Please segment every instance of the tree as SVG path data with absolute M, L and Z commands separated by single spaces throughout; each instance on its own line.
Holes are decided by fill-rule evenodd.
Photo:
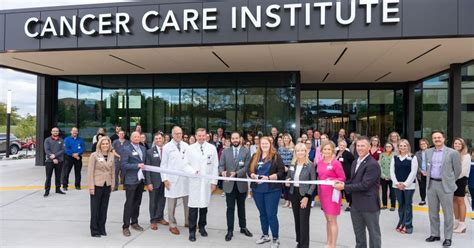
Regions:
M 6 126 L 6 118 L 7 114 L 6 111 L 7 107 L 5 103 L 1 102 L 0 103 L 0 126 Z M 17 114 L 18 108 L 13 106 L 11 112 L 11 124 L 12 126 L 16 125 L 21 117 Z
M 22 140 L 28 137 L 35 137 L 36 133 L 36 116 L 32 116 L 28 113 L 25 117 L 21 118 L 20 119 L 17 124 L 16 127 L 14 134 L 21 140 Z

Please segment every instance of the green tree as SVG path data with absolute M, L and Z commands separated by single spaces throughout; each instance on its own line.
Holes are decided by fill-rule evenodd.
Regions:
M 36 116 L 32 116 L 28 113 L 27 115 L 19 120 L 16 126 L 14 134 L 21 140 L 22 140 L 28 137 L 35 137 L 36 133 Z
M 6 126 L 6 118 L 7 114 L 6 111 L 7 107 L 5 103 L 1 102 L 0 103 L 0 126 Z M 12 126 L 17 125 L 17 124 L 21 117 L 17 114 L 18 108 L 13 106 L 12 108 L 11 119 L 11 124 Z

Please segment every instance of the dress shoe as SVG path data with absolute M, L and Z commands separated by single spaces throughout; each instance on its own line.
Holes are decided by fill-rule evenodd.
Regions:
M 225 241 L 230 241 L 231 240 L 233 236 L 233 232 L 232 231 L 228 231 L 225 237 Z
M 168 222 L 163 219 L 164 220 L 160 220 L 158 223 L 162 225 L 167 225 L 165 226 L 169 225 L 169 222 Z
M 158 228 L 157 223 L 151 223 L 150 228 L 153 230 L 157 230 Z
M 392 207 L 391 206 L 390 211 L 395 211 L 395 209 L 396 208 Z
M 254 235 L 246 228 L 241 228 L 240 230 L 240 234 L 241 233 L 248 237 L 252 237 Z
M 208 234 L 204 227 L 203 227 L 199 229 L 199 232 L 202 237 L 207 237 L 208 235 Z
M 100 238 L 102 236 L 99 234 L 92 234 L 91 236 L 96 238 Z
M 45 198 L 49 196 L 49 192 L 45 192 L 43 196 L 45 197 Z
M 103 236 L 107 236 L 107 233 L 104 231 L 103 233 L 102 231 L 100 235 Z
M 178 229 L 179 228 L 174 227 L 170 227 L 169 230 L 172 234 L 177 235 L 181 234 L 180 233 Z
M 194 242 L 196 241 L 196 236 L 194 232 L 192 233 L 190 233 L 189 236 L 189 241 Z
M 422 201 L 417 205 L 422 206 L 426 205 L 426 202 L 424 201 Z
M 445 239 L 442 245 L 444 246 L 442 247 L 450 247 L 452 243 L 451 239 Z
M 123 228 L 123 235 L 127 237 L 131 236 L 131 234 L 129 228 L 125 228 L 124 230 Z
M 431 236 L 429 237 L 424 241 L 429 242 L 440 241 L 440 237 L 437 237 Z
M 352 207 L 346 207 L 344 211 L 346 212 L 350 212 L 351 208 Z
M 76 186 L 75 189 L 77 190 L 81 190 L 81 187 L 80 186 Z
M 453 232 L 456 233 L 465 233 L 467 229 L 467 224 L 466 226 L 465 222 L 459 222 L 456 228 L 455 227 Z
M 64 192 L 59 189 L 60 190 L 56 190 L 56 193 L 59 194 L 66 194 Z
M 144 231 L 144 229 L 138 224 L 132 224 L 131 227 L 136 230 L 139 231 Z

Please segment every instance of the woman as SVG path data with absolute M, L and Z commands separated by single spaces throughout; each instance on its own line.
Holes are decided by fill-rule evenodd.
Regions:
M 381 171 L 381 175 L 380 182 L 382 190 L 382 210 L 386 210 L 388 205 L 387 198 L 387 191 L 389 191 L 390 203 L 391 203 L 390 207 L 390 211 L 395 211 L 396 200 L 396 196 L 394 188 L 392 187 L 392 183 L 390 173 L 390 166 L 392 159 L 395 154 L 393 145 L 390 143 L 385 143 L 385 150 L 382 154 L 380 158 L 379 163 Z
M 337 217 L 340 213 L 341 207 L 341 194 L 340 194 L 337 202 L 333 202 L 333 191 L 335 190 L 333 186 L 325 185 L 319 185 L 319 189 L 318 191 L 322 209 L 324 213 L 327 222 L 326 226 L 327 232 L 327 248 L 335 248 L 337 239 L 338 232 Z M 339 161 L 335 159 L 335 147 L 333 142 L 327 141 L 321 144 L 322 159 L 318 163 L 317 168 L 318 178 L 321 180 L 336 180 L 344 183 L 346 179 L 342 165 Z
M 92 147 L 91 152 L 95 152 L 97 147 L 97 143 L 99 139 L 105 136 L 105 134 L 99 133 L 93 137 L 96 138 L 96 142 L 93 143 Z
M 285 166 L 285 173 L 287 173 L 289 168 L 291 165 L 293 158 L 294 145 L 289 134 L 283 134 L 282 139 L 283 142 L 280 146 L 279 144 L 278 153 L 282 159 L 283 163 Z M 289 196 L 289 188 L 283 185 L 283 191 L 284 195 L 285 203 L 283 207 L 286 208 L 291 208 L 291 204 Z
M 391 143 L 394 149 L 394 152 L 397 152 L 398 146 L 398 144 L 401 138 L 400 137 L 399 133 L 395 131 L 394 131 L 390 133 L 388 137 L 388 142 Z
M 144 146 L 147 151 L 149 148 L 146 137 L 145 133 L 142 133 L 140 136 L 140 145 Z
M 196 139 L 194 135 L 190 135 L 189 138 L 189 145 L 196 143 Z
M 263 233 L 260 239 L 256 241 L 257 244 L 261 244 L 272 241 L 272 248 L 279 248 L 279 225 L 277 215 L 279 202 L 281 191 L 281 185 L 274 183 L 258 183 L 252 182 L 251 187 L 254 200 L 260 214 L 260 221 L 262 233 Z M 280 156 L 276 152 L 271 140 L 269 137 L 262 137 L 260 140 L 260 145 L 257 149 L 256 153 L 253 157 L 250 164 L 249 173 L 250 178 L 260 180 L 280 180 L 284 179 L 284 175 L 285 167 Z M 269 239 L 269 227 L 272 232 L 273 239 Z
M 426 204 L 426 185 L 427 167 L 426 150 L 427 150 L 429 146 L 429 142 L 427 139 L 423 138 L 419 140 L 419 144 L 420 150 L 415 153 L 416 158 L 418 159 L 418 166 L 419 166 L 417 175 L 417 179 L 419 186 L 419 191 L 421 200 L 419 204 L 418 205 L 422 206 Z
M 383 153 L 384 149 L 381 147 L 380 146 L 380 141 L 377 136 L 374 136 L 370 138 L 371 144 L 370 155 L 378 161 L 380 159 L 380 155 Z
M 278 137 L 277 140 L 277 149 L 284 146 L 283 141 L 283 137 Z
M 90 155 L 88 166 L 88 183 L 91 202 L 90 201 L 91 215 L 90 228 L 92 237 L 99 237 L 108 235 L 106 234 L 105 226 L 110 195 L 115 184 L 114 154 L 111 150 L 111 140 L 107 137 L 103 137 L 98 140 L 96 151 Z
M 310 228 L 309 224 L 310 212 L 311 208 L 308 206 L 309 200 L 317 185 L 301 184 L 295 183 L 293 184 L 286 184 L 289 189 L 290 196 L 295 223 L 295 227 L 297 247 L 302 248 L 309 248 L 309 228 Z M 295 146 L 294 154 L 291 166 L 287 176 L 287 181 L 312 181 L 316 180 L 316 172 L 312 162 L 308 158 L 308 149 L 306 145 L 300 143 Z M 311 148 L 311 141 L 306 141 L 310 143 Z
M 321 150 L 322 146 L 320 144 L 320 146 L 316 148 L 315 152 L 314 165 L 317 172 L 317 166 L 319 161 L 322 160 Z M 332 142 L 329 139 L 328 135 L 324 134 L 323 133 L 320 137 L 320 140 L 321 144 L 328 142 Z M 318 194 L 318 188 L 316 188 L 316 189 L 313 193 L 312 198 L 311 207 L 314 207 L 315 205 L 315 198 Z
M 93 136 L 92 142 L 93 144 L 97 144 L 97 143 L 100 138 L 99 136 L 98 138 L 99 133 L 101 136 L 101 137 L 106 136 L 105 129 L 101 127 L 99 128 L 98 129 L 96 135 Z M 95 151 L 95 148 L 92 149 Z
M 305 143 L 308 139 L 308 137 L 306 133 L 303 133 L 302 135 L 301 133 L 302 143 Z
M 251 145 L 251 142 L 250 141 L 246 141 L 244 144 L 244 146 L 246 149 L 250 149 Z
M 413 210 L 412 203 L 416 185 L 416 177 L 418 170 L 418 161 L 415 155 L 412 158 L 410 143 L 405 139 L 401 139 L 398 144 L 398 155 L 392 157 L 390 165 L 390 173 L 393 187 L 396 193 L 396 197 L 398 204 L 398 209 L 399 221 L 397 225 L 396 230 L 401 233 L 410 234 L 413 232 L 413 227 L 412 223 L 413 215 Z
M 312 145 L 311 141 L 307 140 L 305 143 L 306 147 L 309 152 L 308 153 L 308 157 L 310 161 L 314 164 L 315 153 L 316 151 L 314 147 Z M 304 144 L 302 143 L 297 143 L 300 144 Z
M 462 138 L 455 138 L 453 144 L 453 148 L 458 151 L 461 157 L 461 162 L 462 168 L 461 173 L 459 177 L 456 181 L 457 189 L 454 193 L 453 208 L 455 217 L 453 233 L 465 233 L 467 228 L 465 223 L 466 211 L 465 199 L 466 190 L 465 190 L 468 183 L 468 178 L 470 171 L 470 166 L 471 158 L 467 150 L 467 146 L 465 142 Z
M 253 141 L 253 135 L 251 133 L 247 133 L 246 137 L 246 141 L 251 143 L 252 145 Z
M 356 142 L 360 135 L 354 132 L 352 132 L 350 136 L 350 140 L 351 144 L 347 144 L 349 145 L 349 149 L 352 154 L 353 154 L 354 158 L 354 159 L 358 159 L 358 154 L 356 150 Z
M 166 143 L 170 142 L 171 138 L 169 134 L 165 134 L 164 136 L 165 142 L 164 140 L 164 144 L 168 144 Z
M 354 160 L 354 157 L 351 152 L 346 149 L 347 148 L 347 144 L 345 140 L 341 140 L 338 142 L 338 146 L 339 150 L 337 152 L 336 156 L 336 160 L 337 160 L 342 164 L 345 176 L 348 181 L 351 177 L 351 167 Z M 346 193 L 345 191 L 341 191 L 348 205 L 345 210 L 346 211 L 350 211 L 351 201 L 351 195 Z

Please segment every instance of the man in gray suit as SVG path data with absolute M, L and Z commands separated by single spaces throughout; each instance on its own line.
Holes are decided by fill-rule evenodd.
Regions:
M 455 181 L 459 177 L 462 168 L 459 153 L 452 149 L 445 146 L 445 139 L 443 131 L 432 131 L 432 140 L 435 146 L 435 147 L 427 150 L 426 155 L 428 171 L 427 172 L 427 193 L 430 224 L 430 237 L 426 238 L 426 242 L 432 242 L 441 240 L 440 235 L 440 219 L 439 215 L 440 205 L 442 206 L 444 217 L 444 238 L 443 247 L 451 247 L 453 230 L 453 200 L 454 192 L 457 188 Z
M 157 225 L 158 223 L 164 225 L 169 225 L 169 223 L 163 219 L 164 213 L 164 209 L 166 201 L 164 194 L 164 185 L 161 178 L 161 174 L 155 172 L 145 171 L 144 175 L 145 177 L 145 182 L 150 198 L 149 203 L 150 221 L 151 225 L 150 226 L 152 230 L 157 230 L 158 226 Z M 164 137 L 162 133 L 159 132 L 154 135 L 153 147 L 147 150 L 146 157 L 146 164 L 152 166 L 160 167 L 163 151 Z
M 253 236 L 246 227 L 245 204 L 248 188 L 247 182 L 223 181 L 223 189 L 226 194 L 227 212 L 226 212 L 228 231 L 225 237 L 225 241 L 230 241 L 233 236 L 234 220 L 235 204 L 237 203 L 240 232 L 249 237 Z M 241 146 L 241 135 L 235 131 L 231 135 L 231 140 L 232 146 L 224 150 L 219 161 L 219 174 L 224 177 L 229 177 L 246 178 L 246 177 L 250 162 L 250 151 L 246 148 Z

